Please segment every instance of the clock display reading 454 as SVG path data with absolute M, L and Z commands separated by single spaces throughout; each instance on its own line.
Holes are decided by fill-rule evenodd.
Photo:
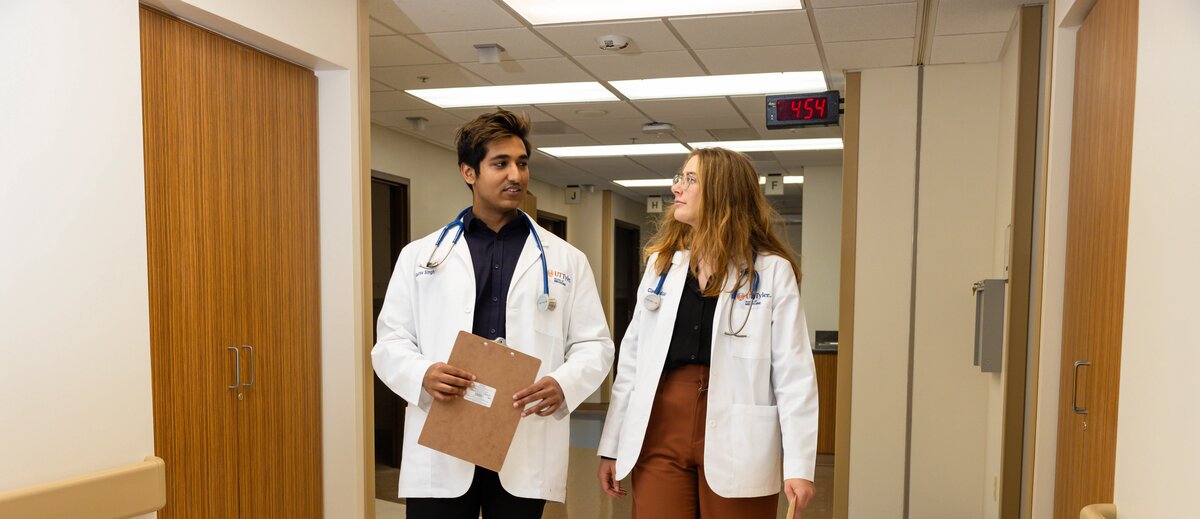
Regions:
M 837 90 L 814 94 L 784 95 L 768 96 L 766 105 L 766 128 L 771 129 L 810 126 L 825 126 L 838 124 L 840 112 L 840 96 Z

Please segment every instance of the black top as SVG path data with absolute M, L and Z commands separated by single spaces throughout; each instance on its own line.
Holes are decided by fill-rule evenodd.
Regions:
M 519 215 L 504 226 L 498 233 L 493 231 L 482 221 L 474 217 L 473 212 L 468 212 L 463 219 L 465 229 L 464 233 L 470 252 L 474 269 L 476 285 L 476 297 L 472 333 L 490 339 L 506 336 L 506 317 L 507 297 L 518 259 L 530 232 L 523 216 Z
M 681 294 L 678 312 L 675 321 L 666 361 L 665 369 L 669 370 L 687 364 L 710 365 L 712 336 L 714 315 L 718 297 L 704 297 L 701 292 L 697 278 L 689 272 Z

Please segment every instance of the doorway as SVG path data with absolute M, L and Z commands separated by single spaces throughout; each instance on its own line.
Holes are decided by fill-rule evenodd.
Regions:
M 640 249 L 641 239 L 639 226 L 614 219 L 613 319 L 615 343 L 619 345 L 633 316 L 637 300 L 636 293 L 639 282 Z M 614 376 L 617 363 L 614 358 Z
M 371 242 L 373 322 L 377 322 L 384 300 L 395 262 L 404 246 L 410 242 L 411 223 L 409 189 L 408 180 L 378 171 L 372 171 L 371 186 Z M 399 468 L 402 454 L 405 401 L 385 386 L 378 377 L 374 376 L 374 408 L 376 491 L 376 498 L 396 502 L 400 502 L 397 496 Z M 373 327 L 372 344 L 377 341 Z
M 543 210 L 538 212 L 536 218 L 537 224 L 563 240 L 567 240 L 567 217 L 551 213 Z

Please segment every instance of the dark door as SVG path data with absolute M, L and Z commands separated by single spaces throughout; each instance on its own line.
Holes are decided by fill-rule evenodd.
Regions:
M 410 240 L 410 203 L 408 186 L 398 179 L 382 178 L 375 172 L 371 184 L 372 276 L 373 322 L 377 322 L 395 263 L 402 249 Z M 384 474 L 395 475 L 401 461 L 405 402 L 374 376 L 374 415 L 376 463 Z M 397 490 L 390 477 L 380 477 L 381 483 L 377 485 L 379 498 L 395 501 Z M 373 333 L 372 344 L 377 340 Z

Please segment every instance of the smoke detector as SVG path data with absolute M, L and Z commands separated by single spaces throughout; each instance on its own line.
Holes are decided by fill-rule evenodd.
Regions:
M 630 43 L 630 38 L 620 35 L 605 35 L 597 38 L 597 42 L 600 48 L 600 49 L 608 51 L 619 51 L 628 47 Z
M 674 126 L 670 123 L 652 121 L 643 125 L 641 129 L 643 133 L 656 135 L 661 134 L 668 134 L 674 132 Z

